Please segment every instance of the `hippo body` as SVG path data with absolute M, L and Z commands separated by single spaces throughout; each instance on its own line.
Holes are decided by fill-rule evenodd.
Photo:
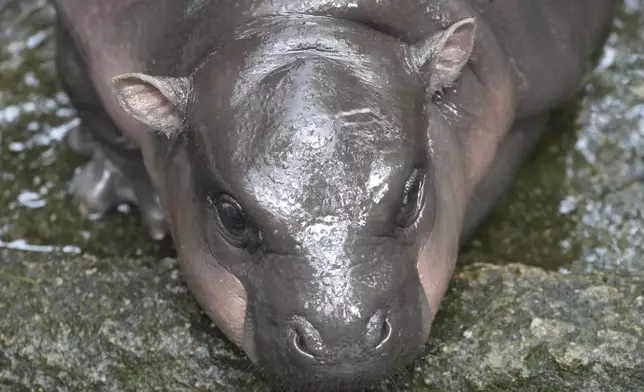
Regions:
M 511 181 L 519 165 L 546 128 L 549 113 L 577 93 L 611 24 L 616 0 L 393 0 L 265 0 L 216 1 L 200 0 L 54 0 L 57 13 L 57 67 L 63 85 L 82 121 L 69 137 L 74 149 L 93 158 L 73 180 L 73 189 L 86 213 L 99 215 L 122 201 L 136 204 L 154 239 L 171 234 L 189 288 L 216 325 L 255 362 L 269 379 L 297 390 L 352 389 L 376 382 L 419 357 L 454 269 L 461 241 L 478 226 Z

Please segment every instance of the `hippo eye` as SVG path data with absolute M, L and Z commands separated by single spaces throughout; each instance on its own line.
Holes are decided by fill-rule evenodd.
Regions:
M 425 175 L 421 170 L 417 169 L 410 177 L 405 185 L 402 204 L 398 219 L 397 225 L 401 227 L 405 227 L 409 226 L 415 222 L 422 208 L 424 183 Z
M 245 215 L 239 203 L 230 196 L 225 194 L 215 198 L 209 198 L 210 202 L 216 210 L 217 220 L 222 229 L 223 233 L 232 244 L 238 247 L 243 248 L 247 246 L 250 240 L 250 229 Z

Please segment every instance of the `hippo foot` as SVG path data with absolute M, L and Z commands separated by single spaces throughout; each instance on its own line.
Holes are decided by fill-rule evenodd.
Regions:
M 79 204 L 79 210 L 84 217 L 91 220 L 97 220 L 104 216 L 106 212 L 123 203 L 130 203 L 136 206 L 148 230 L 150 236 L 155 240 L 161 240 L 170 232 L 158 198 L 148 182 L 131 179 L 121 171 L 91 139 L 87 133 L 81 128 L 75 128 L 70 135 L 69 142 L 72 149 L 82 155 L 91 155 L 92 160 L 77 171 L 70 185 L 70 190 Z
M 81 125 L 80 125 L 70 130 L 67 138 L 68 144 L 73 151 L 78 154 L 85 157 L 90 157 L 95 147 L 95 144 L 92 138 L 90 133 Z

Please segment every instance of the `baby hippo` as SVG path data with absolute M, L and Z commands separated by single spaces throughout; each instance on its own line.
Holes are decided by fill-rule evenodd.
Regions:
M 135 204 L 154 238 L 172 237 L 188 287 L 214 323 L 277 385 L 300 391 L 359 389 L 385 379 L 420 356 L 454 269 L 460 243 L 481 222 L 512 179 L 518 166 L 546 128 L 549 112 L 575 93 L 588 69 L 588 57 L 598 48 L 610 24 L 615 0 L 430 1 L 330 1 L 247 0 L 235 1 L 154 0 L 56 0 L 58 36 L 57 63 L 61 81 L 82 121 L 71 137 L 75 148 L 93 157 L 73 181 L 74 192 L 86 214 L 101 214 L 123 201 Z

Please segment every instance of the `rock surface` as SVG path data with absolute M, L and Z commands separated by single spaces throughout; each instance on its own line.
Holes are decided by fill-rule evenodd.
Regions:
M 176 262 L 172 259 L 99 259 L 87 256 L 69 256 L 0 250 L 0 391 L 270 391 L 244 355 L 225 339 L 201 311 L 184 284 Z M 458 270 L 436 321 L 427 349 L 427 354 L 395 381 L 381 386 L 379 391 L 644 391 L 644 278 L 593 272 L 587 275 L 562 274 L 516 264 L 501 266 L 474 263 Z

